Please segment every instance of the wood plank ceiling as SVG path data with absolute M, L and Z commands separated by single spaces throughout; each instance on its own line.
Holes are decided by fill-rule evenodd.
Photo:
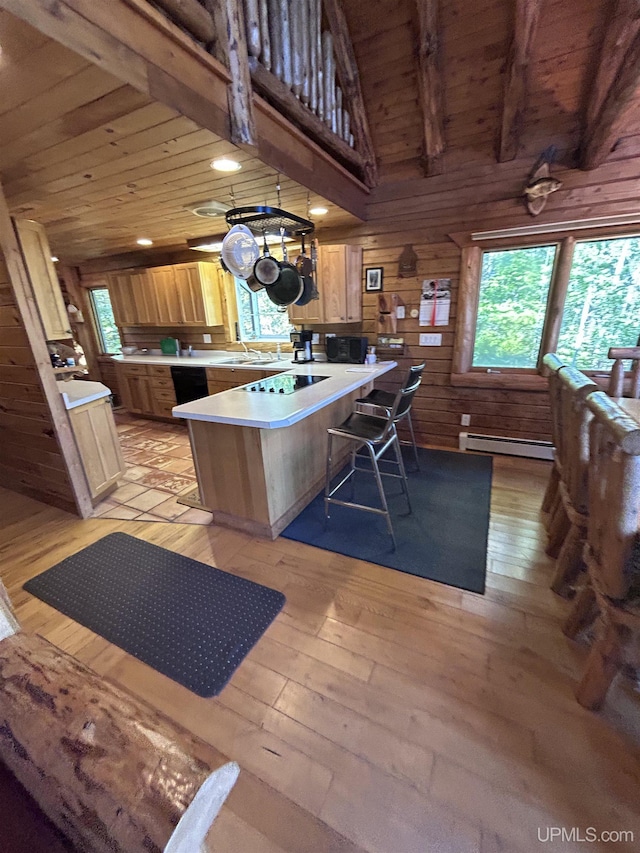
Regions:
M 443 92 L 445 150 L 440 171 L 450 173 L 474 163 L 484 167 L 495 163 L 499 152 L 508 57 L 514 32 L 516 8 L 539 5 L 527 68 L 529 89 L 517 156 L 530 156 L 532 161 L 550 144 L 557 146 L 562 164 L 575 166 L 589 100 L 600 61 L 600 49 L 612 14 L 613 0 L 540 0 L 535 3 L 511 0 L 480 0 L 470 5 L 467 0 L 424 0 L 424 5 L 439 7 L 437 36 Z M 355 0 L 345 0 L 346 13 L 362 78 L 362 87 L 383 184 L 406 180 L 424 175 L 424 152 L 425 124 L 419 98 L 417 49 L 419 44 L 416 0 L 372 0 L 365 4 Z M 640 113 L 636 107 L 614 156 L 637 151 Z
M 224 221 L 199 218 L 184 208 L 192 202 L 213 199 L 232 205 L 231 189 L 237 205 L 277 203 L 275 171 L 166 106 L 155 103 L 6 12 L 0 10 L 0 175 L 12 215 L 35 219 L 45 225 L 53 251 L 64 261 L 70 262 L 135 250 L 137 237 L 152 238 L 155 247 L 185 247 L 185 239 L 225 232 Z M 282 176 L 281 181 L 282 206 L 302 216 L 307 216 L 307 189 Z M 329 208 L 321 227 L 333 227 L 355 223 L 359 220 L 314 193 L 309 203 Z M 230 176 L 212 171 L 209 164 L 213 158 L 231 155 L 242 164 L 242 170 Z
M 633 92 L 637 73 L 626 70 L 621 93 L 610 86 L 639 40 L 633 25 L 635 0 L 516 0 L 478 0 L 471 10 L 466 0 L 427 0 L 419 18 L 415 0 L 343 0 L 382 183 L 373 195 L 370 216 L 380 216 L 380 203 L 431 190 L 415 179 L 435 173 L 434 189 L 457 175 L 466 182 L 475 170 L 491 179 L 497 160 L 517 159 L 500 174 L 513 174 L 513 192 L 518 193 L 528 169 L 547 146 L 556 145 L 559 165 L 567 167 L 625 160 L 625 177 L 640 153 L 640 115 Z M 34 218 L 46 225 L 54 251 L 68 262 L 134 250 L 136 237 L 149 236 L 160 247 L 182 247 L 186 238 L 214 233 L 221 228 L 184 210 L 188 203 L 213 198 L 229 204 L 232 185 L 236 204 L 276 203 L 274 171 L 168 107 L 153 102 L 6 13 L 0 11 L 0 172 L 12 213 Z M 320 225 L 334 236 L 357 226 L 357 219 L 312 194 L 310 202 L 330 208 Z M 283 177 L 282 205 L 304 216 L 307 211 L 307 190 Z M 233 178 L 210 171 L 209 160 L 233 152 L 244 166 Z M 443 104 L 438 114 L 426 115 L 425 105 L 432 96 Z M 432 136 L 436 152 L 425 152 L 425 137 Z M 623 45 L 616 35 L 616 21 L 625 36 Z M 426 79 L 439 67 L 440 80 Z

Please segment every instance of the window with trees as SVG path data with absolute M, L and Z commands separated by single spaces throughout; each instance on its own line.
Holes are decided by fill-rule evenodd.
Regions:
M 480 284 L 480 292 L 473 359 L 473 366 L 536 368 L 547 303 L 556 253 L 556 244 L 514 250 L 488 251 L 483 254 Z
M 607 356 L 609 348 L 636 346 L 640 332 L 640 236 L 609 237 L 602 239 L 578 239 L 571 235 L 543 244 L 494 249 L 471 246 L 463 250 L 458 310 L 459 318 L 452 374 L 453 384 L 497 385 L 508 387 L 508 377 L 492 378 L 492 374 L 521 374 L 513 377 L 514 385 L 535 384 L 535 378 L 524 379 L 526 374 L 536 374 L 545 353 L 554 350 L 564 361 L 586 371 L 610 370 L 611 363 Z
M 89 293 L 101 350 L 105 354 L 119 353 L 122 345 L 118 329 L 115 320 L 108 290 L 105 286 L 91 289 Z
M 575 248 L 556 353 L 560 358 L 582 370 L 608 370 L 612 365 L 606 354 L 611 346 L 627 347 L 636 345 L 640 331 L 640 236 L 614 239 L 578 242 Z
M 264 289 L 255 292 L 250 289 L 245 282 L 239 279 L 235 279 L 235 287 L 240 341 L 290 341 L 290 333 L 294 328 L 291 323 L 287 311 L 283 311 L 269 299 Z

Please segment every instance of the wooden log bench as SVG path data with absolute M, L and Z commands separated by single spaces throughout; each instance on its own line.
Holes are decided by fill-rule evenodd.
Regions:
M 236 763 L 219 764 L 212 749 L 139 700 L 98 675 L 39 636 L 21 633 L 3 586 L 0 581 L 0 759 L 35 800 L 44 813 L 78 849 L 90 853 L 190 853 L 206 852 L 205 837 L 240 772 Z

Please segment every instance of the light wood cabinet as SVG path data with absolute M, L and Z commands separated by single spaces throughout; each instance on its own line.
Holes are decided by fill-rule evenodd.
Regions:
M 131 270 L 112 274 L 109 278 L 109 288 L 117 326 L 130 326 L 147 325 L 159 327 L 214 326 L 223 324 L 219 281 L 214 264 L 206 262 L 195 262 L 142 270 Z
M 134 297 L 132 272 L 120 272 L 111 274 L 108 281 L 108 288 L 115 320 L 117 326 L 121 327 L 126 326 L 136 325 L 137 317 L 137 309 Z
M 31 220 L 15 220 L 16 229 L 22 252 L 32 285 L 36 302 L 43 326 L 46 340 L 60 340 L 72 337 L 69 319 L 54 265 L 51 259 L 51 252 L 43 225 Z
M 172 409 L 176 404 L 175 392 L 169 366 L 160 365 L 126 364 L 117 363 L 118 385 L 123 406 L 129 411 L 135 414 L 150 415 L 167 418 L 172 418 Z
M 317 266 L 318 289 L 320 293 L 320 299 L 312 301 L 305 306 L 290 305 L 289 315 L 292 322 L 298 324 L 356 323 L 362 321 L 362 247 L 347 245 L 324 245 L 319 247 Z
M 115 487 L 119 478 L 124 474 L 125 467 L 109 398 L 104 398 L 77 407 L 69 411 L 69 419 L 82 461 L 92 500 L 103 496 Z
M 162 326 L 181 325 L 181 317 L 180 304 L 174 278 L 174 272 L 171 266 L 152 268 L 146 272 L 156 293 L 157 307 L 157 325 Z
M 268 370 L 241 368 L 243 369 L 229 368 L 207 368 L 206 372 L 209 394 L 211 395 L 250 383 L 260 381 L 270 376 L 277 375 L 280 371 L 272 371 Z

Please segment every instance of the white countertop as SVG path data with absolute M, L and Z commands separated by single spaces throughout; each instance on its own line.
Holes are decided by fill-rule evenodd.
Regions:
M 237 388 L 174 407 L 172 411 L 174 417 L 268 429 L 290 426 L 390 371 L 398 365 L 395 361 L 381 362 L 374 365 L 346 364 L 335 364 L 324 362 L 301 364 L 292 368 L 290 360 L 287 372 L 305 375 L 322 375 L 330 378 L 287 395 L 252 392 Z
M 58 381 L 59 390 L 62 396 L 66 409 L 69 410 L 90 402 L 107 397 L 111 394 L 111 390 L 103 384 L 98 382 L 83 380 L 69 380 L 67 381 Z
M 280 360 L 264 361 L 253 361 L 242 363 L 224 364 L 230 360 L 241 356 L 241 352 L 211 351 L 205 354 L 201 350 L 198 354 L 191 356 L 170 356 L 158 354 L 137 354 L 129 356 L 119 355 L 111 357 L 114 361 L 124 364 L 156 364 L 182 366 L 206 367 L 216 366 L 234 368 L 257 369 L 264 368 L 270 370 L 288 370 L 292 368 L 292 354 L 288 354 Z

